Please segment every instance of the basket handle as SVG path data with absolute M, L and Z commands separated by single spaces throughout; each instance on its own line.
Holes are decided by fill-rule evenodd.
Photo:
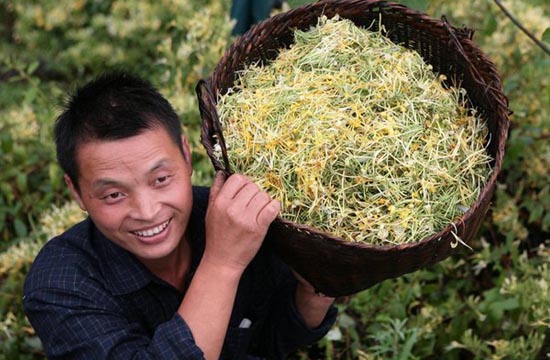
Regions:
M 201 114 L 202 121 L 201 134 L 201 142 L 210 156 L 211 160 L 216 171 L 221 171 L 228 176 L 234 172 L 231 169 L 227 153 L 226 146 L 216 108 L 215 107 L 216 102 L 209 85 L 203 78 L 197 84 L 196 89 L 199 105 L 199 110 Z M 221 147 L 223 165 L 219 160 L 215 153 L 214 146 L 216 143 Z
M 472 63 L 466 52 L 463 47 L 459 38 L 471 40 L 474 34 L 474 30 L 467 28 L 457 29 L 452 27 L 449 22 L 446 16 L 444 14 L 441 19 L 444 28 L 448 31 L 449 37 L 449 43 L 452 45 L 456 52 L 460 57 L 459 61 L 461 61 L 464 69 L 470 73 L 472 80 L 476 82 L 480 86 L 486 89 L 487 88 L 487 84 L 485 80 L 477 69 Z

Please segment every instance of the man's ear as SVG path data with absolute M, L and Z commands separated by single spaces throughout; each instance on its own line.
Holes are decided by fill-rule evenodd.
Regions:
M 66 174 L 64 174 L 64 178 L 65 182 L 69 188 L 70 191 L 72 196 L 79 206 L 83 211 L 87 211 L 80 195 L 69 176 Z
M 191 175 L 193 171 L 192 164 L 192 155 L 190 149 L 189 144 L 185 136 L 183 135 L 181 136 L 182 142 L 182 150 L 184 158 L 188 165 L 189 166 L 190 174 Z

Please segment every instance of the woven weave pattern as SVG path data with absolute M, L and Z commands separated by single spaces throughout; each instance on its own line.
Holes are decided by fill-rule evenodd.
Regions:
M 201 139 L 215 169 L 231 173 L 216 107 L 216 98 L 233 86 L 238 71 L 248 64 L 255 63 L 265 64 L 276 57 L 280 49 L 287 48 L 293 43 L 293 34 L 296 29 L 305 30 L 317 24 L 318 18 L 323 15 L 331 18 L 337 14 L 352 21 L 357 25 L 376 31 L 383 25 L 389 39 L 419 53 L 427 63 L 433 66 L 434 71 L 447 77 L 449 87 L 457 83 L 466 90 L 470 107 L 475 108 L 488 125 L 490 142 L 487 150 L 493 158 L 491 175 L 476 202 L 462 217 L 442 230 L 416 243 L 394 246 L 376 246 L 346 241 L 302 224 L 293 223 L 279 218 L 271 225 L 268 241 L 283 259 L 315 287 L 321 293 L 333 296 L 341 296 L 356 293 L 384 280 L 402 275 L 436 263 L 446 258 L 461 248 L 457 243 L 456 235 L 467 244 L 474 237 L 488 209 L 502 163 L 509 124 L 507 99 L 502 92 L 502 85 L 495 66 L 472 41 L 473 31 L 465 28 L 455 28 L 444 20 L 437 20 L 401 5 L 382 1 L 362 0 L 322 0 L 273 17 L 257 25 L 235 41 L 222 58 L 208 80 L 199 82 L 197 92 L 202 120 Z M 223 163 L 214 155 L 214 146 L 217 142 L 222 147 Z

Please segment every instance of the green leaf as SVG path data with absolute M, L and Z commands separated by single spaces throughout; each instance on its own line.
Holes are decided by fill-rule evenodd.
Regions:
M 342 313 L 339 317 L 339 325 L 343 327 L 344 328 L 350 328 L 355 326 L 355 322 L 353 318 L 348 315 L 344 313 Z
M 14 143 L 12 137 L 10 133 L 7 129 L 2 129 L 3 134 L 0 138 L 0 142 L 2 150 L 2 152 L 8 154 L 12 152 L 13 152 L 13 147 Z
M 17 237 L 25 237 L 28 233 L 26 225 L 19 219 L 15 219 L 14 224 L 15 232 Z
M 519 308 L 519 300 L 515 297 L 511 298 L 493 302 L 489 307 L 489 311 L 492 316 L 493 320 L 500 321 L 502 318 L 505 311 L 515 310 L 515 309 Z
M 38 94 L 38 88 L 34 87 L 31 88 L 27 90 L 29 91 L 26 91 L 24 101 L 26 103 L 33 103 L 36 98 Z
M 550 44 L 550 27 L 549 28 L 545 28 L 547 29 L 543 32 L 541 39 L 544 42 Z
M 487 36 L 491 35 L 496 31 L 497 27 L 497 22 L 495 17 L 491 14 L 490 15 L 486 17 L 485 26 L 485 32 Z
M 417 329 L 410 329 L 409 333 L 411 333 L 408 337 L 405 344 L 404 345 L 402 351 L 400 352 L 398 360 L 406 360 L 411 358 L 412 353 L 412 349 L 414 345 L 416 342 L 417 336 L 418 334 Z
M 17 188 L 22 192 L 26 192 L 27 190 L 27 175 L 24 173 L 21 173 L 17 174 Z
M 62 184 L 63 176 L 58 165 L 54 163 L 50 163 L 48 167 L 48 174 L 50 182 L 53 188 L 53 189 L 57 189 L 61 188 Z
M 38 67 L 39 66 L 39 62 L 37 61 L 33 61 L 35 62 L 30 63 L 27 68 L 27 72 L 29 75 L 33 73 Z
M 532 204 L 534 205 L 529 208 L 530 212 L 528 222 L 532 223 L 542 218 L 542 217 L 544 213 L 544 208 L 542 204 L 538 203 L 534 203 Z

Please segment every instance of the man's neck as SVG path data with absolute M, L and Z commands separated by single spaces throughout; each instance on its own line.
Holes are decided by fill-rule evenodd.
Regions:
M 149 260 L 151 259 L 140 259 L 141 262 L 155 275 L 173 286 L 180 291 L 184 291 L 185 279 L 191 266 L 191 247 L 186 237 L 184 237 L 174 251 L 167 256 L 161 259 Z

